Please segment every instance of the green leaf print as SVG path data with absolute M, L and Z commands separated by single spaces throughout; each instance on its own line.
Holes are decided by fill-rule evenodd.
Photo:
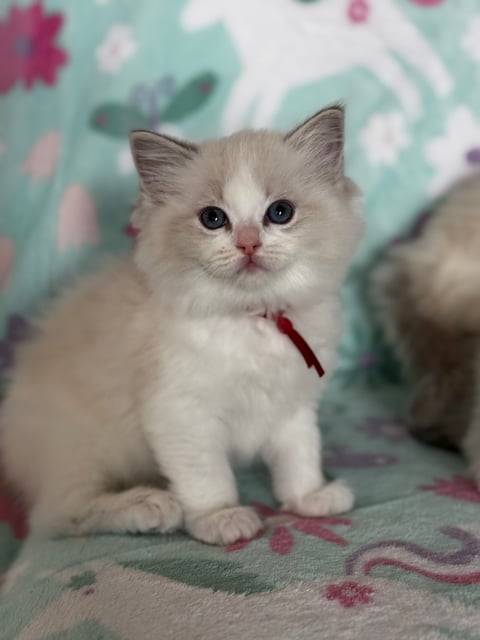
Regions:
M 122 137 L 127 135 L 133 129 L 141 129 L 149 128 L 149 122 L 147 117 L 143 115 L 140 111 L 132 107 L 123 105 L 116 103 L 106 103 L 96 108 L 93 113 L 90 120 L 90 124 L 94 129 L 111 136 L 116 137 Z
M 217 83 L 217 79 L 214 73 L 210 72 L 205 72 L 190 80 L 187 84 L 178 90 L 161 114 L 161 121 L 174 122 L 183 119 L 201 107 L 209 98 Z
M 159 575 L 192 586 L 237 594 L 250 594 L 274 590 L 275 586 L 257 575 L 242 568 L 240 564 L 226 561 L 198 559 L 194 558 L 134 561 L 122 562 L 121 566 Z

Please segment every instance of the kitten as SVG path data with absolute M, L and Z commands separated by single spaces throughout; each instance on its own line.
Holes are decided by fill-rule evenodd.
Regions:
M 316 409 L 325 382 L 335 367 L 337 342 L 341 328 L 339 288 L 362 231 L 359 190 L 343 173 L 343 109 L 335 107 L 321 111 L 287 135 L 264 131 L 247 131 L 197 145 L 141 130 L 131 134 L 131 147 L 142 186 L 133 221 L 140 230 L 133 253 L 74 286 L 39 324 L 38 335 L 19 349 L 16 366 L 1 416 L 1 444 L 6 472 L 30 509 L 30 528 L 37 534 L 85 534 L 93 532 L 164 532 L 182 526 L 194 537 L 207 543 L 226 544 L 255 535 L 262 525 L 254 509 L 239 505 L 232 462 L 247 463 L 258 457 L 270 467 L 274 493 L 284 508 L 305 516 L 321 516 L 350 510 L 353 503 L 352 491 L 340 481 L 328 484 L 322 475 Z M 283 311 L 314 351 L 328 375 L 320 379 L 274 320 Z
M 461 448 L 469 460 L 477 484 L 480 489 L 480 181 L 480 175 L 474 175 L 451 190 L 424 224 L 419 235 L 394 244 L 385 251 L 372 273 L 373 297 L 387 334 L 412 378 L 413 390 L 409 414 L 413 433 L 421 439 L 442 446 Z

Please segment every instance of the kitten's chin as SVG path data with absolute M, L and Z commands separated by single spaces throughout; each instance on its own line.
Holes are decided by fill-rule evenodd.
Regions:
M 227 297 L 233 296 L 234 298 L 242 295 L 263 297 L 265 293 L 277 288 L 279 276 L 278 272 L 258 264 L 251 262 L 246 262 L 241 265 L 237 265 L 234 269 L 228 271 L 221 274 L 210 274 L 209 278 L 212 289 L 217 289 L 223 293 L 228 292 Z
M 282 271 L 282 269 L 268 264 L 263 260 L 259 258 L 249 258 L 245 257 L 235 262 L 220 270 L 211 268 L 210 265 L 204 270 L 208 277 L 221 284 L 247 289 L 257 288 L 268 281 L 275 279 L 276 275 Z
M 260 260 L 252 258 L 245 258 L 236 269 L 236 275 L 241 277 L 242 276 L 247 277 L 264 273 L 270 271 Z
M 272 260 L 265 256 L 255 256 L 250 257 L 244 256 L 235 265 L 230 275 L 231 278 L 235 278 L 241 282 L 249 282 L 256 281 L 260 278 L 264 279 L 269 277 L 274 278 L 283 272 L 291 264 L 284 261 Z
M 185 287 L 169 296 L 170 301 L 176 298 L 180 308 L 186 312 L 204 315 L 231 314 L 251 314 L 253 309 L 260 314 L 268 310 L 272 312 L 309 303 L 318 297 L 316 289 L 316 280 L 307 277 L 298 272 L 284 269 L 279 272 L 260 270 L 222 277 L 205 273 L 203 278 L 194 277 L 188 282 L 184 282 Z M 165 294 L 165 288 L 162 288 L 162 298 Z
M 277 268 L 272 268 L 271 266 L 259 261 L 247 261 L 243 262 L 229 278 L 230 282 L 236 287 L 245 291 L 260 291 L 271 289 L 278 282 L 279 278 L 284 270 Z
M 232 288 L 236 288 L 238 290 L 246 292 L 256 292 L 263 293 L 264 290 L 268 290 L 273 285 L 274 279 L 271 274 L 263 270 L 251 268 L 243 271 L 234 278 L 231 279 Z

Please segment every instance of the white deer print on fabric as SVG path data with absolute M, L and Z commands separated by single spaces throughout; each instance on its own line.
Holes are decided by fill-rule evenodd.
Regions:
M 367 69 L 392 91 L 408 115 L 415 120 L 422 114 L 421 98 L 415 84 L 408 76 L 398 59 L 417 70 L 441 97 L 452 90 L 452 79 L 443 63 L 428 43 L 392 0 L 318 0 L 312 3 L 291 0 L 189 0 L 181 16 L 183 27 L 188 30 L 200 29 L 221 21 L 226 28 L 240 58 L 242 70 L 231 91 L 223 117 L 223 130 L 228 133 L 245 125 L 248 114 L 253 106 L 253 127 L 269 126 L 288 90 L 359 66 Z

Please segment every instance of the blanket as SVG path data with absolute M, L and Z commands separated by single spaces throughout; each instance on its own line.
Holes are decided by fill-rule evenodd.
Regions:
M 72 275 L 105 253 L 129 251 L 132 239 L 129 218 L 138 185 L 126 139 L 130 128 L 147 128 L 199 141 L 248 126 L 287 129 L 325 105 L 340 101 L 346 104 L 346 169 L 364 190 L 367 233 L 343 287 L 346 327 L 340 348 L 340 367 L 320 411 L 325 465 L 331 477 L 346 477 L 358 496 L 354 512 L 338 518 L 306 519 L 278 511 L 263 468 L 239 475 L 242 502 L 253 504 L 267 523 L 258 538 L 221 549 L 199 544 L 180 533 L 166 536 L 104 536 L 39 542 L 29 538 L 23 512 L 0 487 L 0 639 L 224 638 L 411 638 L 472 640 L 480 637 L 480 498 L 459 455 L 430 449 L 410 440 L 402 421 L 403 391 L 401 376 L 368 312 L 365 273 L 376 251 L 404 229 L 418 212 L 427 209 L 456 179 L 480 168 L 480 8 L 476 0 L 163 0 L 87 0 L 67 3 L 59 0 L 0 0 L 0 390 L 14 362 L 16 345 L 27 335 L 29 319 Z
M 356 491 L 356 509 L 348 515 L 317 519 L 303 518 L 279 511 L 270 492 L 268 476 L 263 468 L 245 472 L 239 478 L 242 501 L 253 505 L 265 519 L 265 528 L 255 539 L 220 548 L 197 543 L 181 533 L 161 536 L 102 536 L 41 542 L 27 539 L 5 577 L 0 602 L 0 637 L 6 640 L 101 639 L 180 640 L 184 638 L 244 640 L 248 638 L 301 640 L 322 639 L 402 640 L 406 638 L 436 640 L 479 638 L 480 622 L 480 495 L 465 473 L 465 462 L 457 455 L 428 448 L 411 440 L 400 417 L 402 395 L 396 387 L 383 386 L 375 391 L 361 386 L 348 389 L 334 385 L 322 405 L 320 420 L 325 438 L 324 460 L 329 477 L 345 477 Z M 12 536 L 24 536 L 23 524 L 14 518 Z

